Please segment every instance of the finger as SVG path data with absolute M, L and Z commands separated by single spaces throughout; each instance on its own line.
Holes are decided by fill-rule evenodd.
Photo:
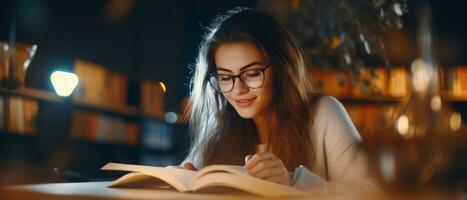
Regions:
M 252 155 L 248 155 L 246 156 L 245 157 L 245 164 L 251 159 Z
M 259 162 L 253 167 L 248 170 L 247 171 L 251 174 L 256 174 L 261 171 L 269 168 L 273 168 L 279 165 L 279 160 L 277 159 L 270 159 L 268 160 L 263 160 Z
M 252 156 L 245 165 L 245 169 L 248 170 L 252 168 L 261 161 L 263 160 L 267 160 L 272 158 L 275 157 L 272 153 L 268 152 L 264 152 L 266 153 L 257 153 Z
M 185 163 L 183 166 L 183 168 L 188 170 L 197 171 L 196 167 L 191 163 Z
M 281 184 L 286 184 L 287 180 L 285 179 L 286 178 L 280 175 L 276 176 L 272 176 L 264 179 L 264 180 L 273 182 Z
M 284 173 L 284 170 L 279 166 L 275 166 L 277 167 L 272 167 L 264 169 L 252 175 L 258 178 L 264 179 L 267 178 L 280 175 Z

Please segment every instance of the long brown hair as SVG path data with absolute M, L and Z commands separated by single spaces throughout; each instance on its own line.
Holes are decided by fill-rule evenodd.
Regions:
M 268 145 L 271 151 L 282 160 L 288 169 L 292 170 L 300 164 L 307 165 L 315 159 L 309 152 L 312 148 L 308 134 L 309 130 L 311 100 L 309 94 L 311 87 L 310 76 L 307 72 L 301 52 L 287 31 L 270 16 L 260 11 L 246 8 L 237 8 L 218 16 L 209 27 L 199 50 L 199 55 L 195 64 L 194 74 L 191 84 L 191 95 L 189 103 L 189 122 L 192 135 L 192 146 L 188 159 L 200 166 L 215 164 L 228 164 L 243 165 L 245 155 L 254 153 L 255 144 L 259 141 L 256 127 L 252 119 L 245 119 L 239 116 L 235 109 L 229 104 L 222 94 L 215 91 L 208 83 L 208 76 L 217 70 L 214 59 L 214 53 L 217 47 L 224 42 L 249 41 L 255 44 L 269 60 L 273 74 L 273 99 L 268 112 L 270 114 L 269 137 Z

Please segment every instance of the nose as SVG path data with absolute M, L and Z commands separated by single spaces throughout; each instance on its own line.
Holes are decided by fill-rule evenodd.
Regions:
M 235 80 L 234 86 L 232 90 L 233 93 L 238 94 L 242 94 L 248 92 L 249 90 L 248 86 L 244 83 L 243 82 L 239 77 L 236 77 L 237 80 Z

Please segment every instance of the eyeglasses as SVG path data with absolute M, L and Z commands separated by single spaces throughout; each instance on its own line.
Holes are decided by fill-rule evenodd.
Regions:
M 237 75 L 227 75 L 214 73 L 210 75 L 208 80 L 210 84 L 217 92 L 226 93 L 232 91 L 234 87 L 237 76 L 243 84 L 247 85 L 251 89 L 256 89 L 262 87 L 264 82 L 264 73 L 266 69 L 271 65 L 269 64 L 264 67 L 265 68 L 259 69 L 252 69 L 246 70 Z

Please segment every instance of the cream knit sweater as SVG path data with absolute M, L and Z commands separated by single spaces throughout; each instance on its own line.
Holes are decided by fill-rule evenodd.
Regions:
M 368 174 L 368 163 L 364 152 L 359 146 L 362 140 L 357 130 L 340 102 L 333 97 L 325 96 L 317 100 L 312 116 L 312 122 L 308 130 L 313 146 L 313 150 L 316 159 L 312 166 L 312 169 L 308 169 L 303 166 L 296 167 L 294 173 L 292 186 L 307 191 L 322 191 L 336 193 L 345 193 L 349 192 L 354 193 L 363 193 L 377 191 L 377 188 L 373 181 Z
M 313 166 L 311 170 L 301 165 L 293 171 L 292 186 L 312 193 L 321 192 L 336 194 L 361 193 L 373 192 L 378 190 L 373 180 L 369 177 L 368 170 L 368 165 L 364 151 L 358 147 L 362 140 L 358 132 L 341 103 L 333 97 L 327 96 L 323 96 L 315 102 L 310 125 L 308 132 L 312 143 L 312 149 L 315 155 L 315 162 L 306 166 Z M 193 163 L 199 170 L 202 166 L 199 165 L 200 158 L 188 156 L 182 163 L 189 162 Z

